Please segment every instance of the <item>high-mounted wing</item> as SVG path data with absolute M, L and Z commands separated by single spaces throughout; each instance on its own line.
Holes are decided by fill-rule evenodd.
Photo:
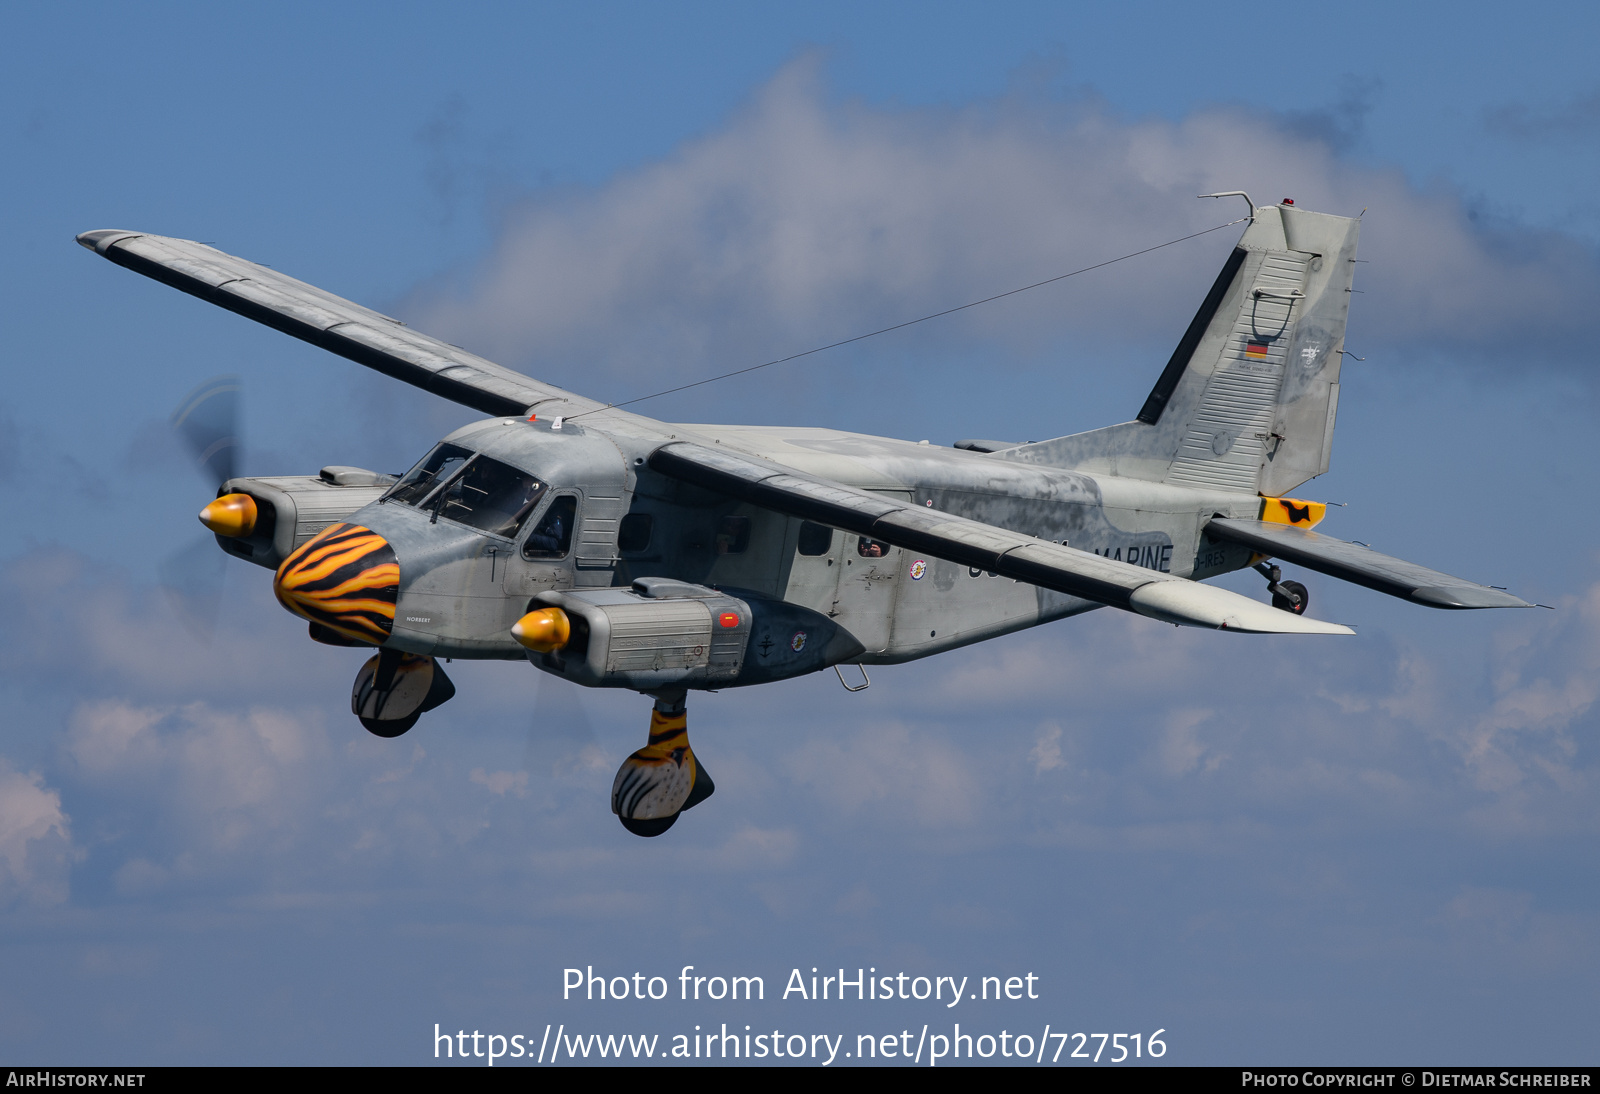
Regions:
M 597 409 L 601 404 L 536 380 L 406 327 L 403 323 L 273 270 L 192 241 L 119 230 L 95 230 L 77 235 L 77 242 L 117 264 L 378 371 L 491 416 L 515 416 L 546 403 L 540 414 L 565 415 Z
M 920 508 L 805 474 L 760 459 L 680 441 L 657 448 L 648 463 L 658 473 L 759 506 L 1075 596 L 1174 623 L 1252 633 L 1352 634 L 1347 627 L 1293 615 L 1219 588 L 1169 575 L 928 508 Z
M 1534 606 L 1507 592 L 1477 584 L 1373 551 L 1366 547 L 1288 525 L 1244 519 L 1213 518 L 1204 530 L 1211 538 L 1242 544 L 1260 553 L 1427 606 L 1450 609 L 1529 607 Z

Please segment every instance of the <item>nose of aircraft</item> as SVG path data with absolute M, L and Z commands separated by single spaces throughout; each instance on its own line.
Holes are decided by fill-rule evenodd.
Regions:
M 293 552 L 278 569 L 273 588 L 280 603 L 289 611 L 349 638 L 376 644 L 384 643 L 393 629 L 400 571 L 393 549 L 384 538 L 364 526 L 342 523 L 331 526 Z
M 249 536 L 254 530 L 258 515 L 257 506 L 253 498 L 246 494 L 232 493 L 218 498 L 206 506 L 199 514 L 200 522 L 217 535 L 233 538 Z

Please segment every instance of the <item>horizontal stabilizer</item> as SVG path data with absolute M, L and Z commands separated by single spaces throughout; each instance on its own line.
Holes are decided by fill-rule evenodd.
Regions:
M 1260 553 L 1404 599 L 1436 608 L 1463 609 L 1534 606 L 1514 595 L 1376 552 L 1366 547 L 1284 524 L 1221 517 L 1212 519 L 1204 530 L 1210 538 L 1241 544 Z

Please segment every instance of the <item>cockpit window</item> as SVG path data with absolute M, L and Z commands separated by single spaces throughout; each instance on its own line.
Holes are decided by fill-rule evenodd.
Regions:
M 499 536 L 513 538 L 547 491 L 549 486 L 534 477 L 484 455 L 475 456 L 459 446 L 445 444 L 438 447 L 391 490 L 388 498 L 432 512 L 435 519 L 442 517 Z
M 384 501 L 398 501 L 408 505 L 418 505 L 442 480 L 447 479 L 461 468 L 471 456 L 470 450 L 452 444 L 440 444 L 402 478 L 384 497 Z

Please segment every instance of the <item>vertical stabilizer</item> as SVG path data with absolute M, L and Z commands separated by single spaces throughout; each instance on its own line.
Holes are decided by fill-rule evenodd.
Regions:
M 1310 212 L 1285 205 L 1259 207 L 1133 422 L 1007 450 L 1002 457 L 1195 487 L 1279 496 L 1328 469 L 1359 223 L 1355 219 Z

